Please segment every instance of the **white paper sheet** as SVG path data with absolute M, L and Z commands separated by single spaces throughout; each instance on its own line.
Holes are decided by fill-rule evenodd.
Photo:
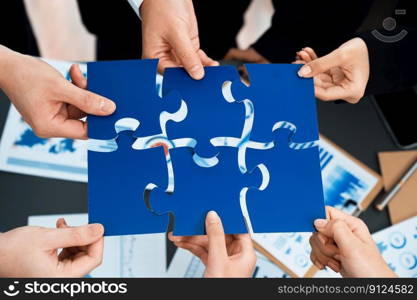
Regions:
M 316 278 L 342 278 L 342 275 L 339 273 L 334 272 L 333 270 L 327 267 L 326 269 L 320 270 L 315 273 L 313 277 Z
M 402 222 L 382 230 L 372 235 L 374 240 L 384 259 L 392 270 L 400 277 L 412 277 L 417 278 L 417 216 L 416 216 Z
M 310 256 L 311 248 L 309 242 L 310 233 L 279 233 L 275 234 L 254 234 L 253 237 L 255 241 L 259 244 L 267 251 L 284 264 L 298 276 L 301 277 L 305 274 L 312 265 L 309 256 Z
M 337 149 L 332 145 L 324 140 L 320 140 L 319 147 L 321 169 L 322 171 L 323 188 L 326 205 L 332 206 L 351 214 L 355 211 L 357 207 L 369 194 L 378 182 L 378 178 L 354 162 Z

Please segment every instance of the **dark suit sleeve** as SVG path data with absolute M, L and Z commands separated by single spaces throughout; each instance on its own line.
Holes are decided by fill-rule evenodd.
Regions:
M 402 28 L 407 31 L 407 35 L 400 41 L 393 43 L 389 43 L 378 40 L 371 32 L 365 32 L 358 35 L 364 40 L 367 45 L 368 49 L 370 68 L 370 75 L 365 94 L 378 94 L 399 91 L 417 84 L 417 61 L 415 58 L 417 51 L 417 33 L 415 29 L 411 28 Z
M 417 84 L 417 61 L 415 57 L 417 50 L 417 15 L 413 7 L 406 8 L 410 1 L 399 1 L 396 8 L 407 11 L 405 15 L 395 15 L 394 11 L 392 17 L 396 20 L 397 24 L 396 28 L 392 31 L 388 31 L 383 28 L 357 34 L 367 43 L 370 66 L 370 75 L 365 94 L 378 94 L 399 91 L 413 86 Z M 407 35 L 402 36 L 403 32 Z
M 372 0 L 353 0 L 343 6 L 340 1 L 334 1 L 324 0 L 320 1 L 302 0 L 297 1 L 277 0 L 273 1 L 275 11 L 270 28 L 262 36 L 259 40 L 252 45 L 255 50 L 272 62 L 291 62 L 295 59 L 296 52 L 307 46 L 312 47 L 318 55 L 322 56 L 333 50 L 348 39 L 359 27 L 368 13 L 373 2 Z

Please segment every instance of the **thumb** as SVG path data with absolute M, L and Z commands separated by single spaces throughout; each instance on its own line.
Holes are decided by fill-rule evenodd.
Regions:
M 340 66 L 342 63 L 342 61 L 339 48 L 327 55 L 314 60 L 306 64 L 297 72 L 300 77 L 310 78 L 322 73 L 326 72 L 334 67 Z
M 103 236 L 104 232 L 104 227 L 100 224 L 91 224 L 83 226 L 52 229 L 45 237 L 46 239 L 45 244 L 49 246 L 51 249 L 64 248 L 89 245 L 99 240 Z
M 194 47 L 192 42 L 188 36 L 188 35 L 184 34 L 178 31 L 171 39 L 170 43 L 171 43 L 174 50 L 176 56 L 189 74 L 193 79 L 199 80 L 204 77 L 204 70 L 203 66 L 198 50 Z
M 109 99 L 86 90 L 79 88 L 71 83 L 67 82 L 65 88 L 64 94 L 65 98 L 65 102 L 73 105 L 82 111 L 89 114 L 96 115 L 110 115 L 115 111 L 116 107 L 115 103 Z
M 327 221 L 329 220 L 318 219 L 313 223 L 318 231 L 328 237 L 333 239 L 339 248 L 342 253 L 346 253 L 346 251 L 351 251 L 351 249 L 356 247 L 357 243 L 359 240 L 353 233 L 348 224 L 344 221 L 339 219 Z
M 211 211 L 207 214 L 206 221 L 206 230 L 208 238 L 208 242 L 209 264 L 211 259 L 213 264 L 223 261 L 221 260 L 227 257 L 226 241 L 223 227 L 219 216 L 215 211 Z

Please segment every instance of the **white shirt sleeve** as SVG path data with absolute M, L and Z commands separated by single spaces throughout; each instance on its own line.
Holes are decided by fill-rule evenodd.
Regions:
M 131 6 L 132 8 L 138 16 L 140 18 L 141 18 L 140 15 L 140 7 L 142 3 L 145 0 L 127 0 Z

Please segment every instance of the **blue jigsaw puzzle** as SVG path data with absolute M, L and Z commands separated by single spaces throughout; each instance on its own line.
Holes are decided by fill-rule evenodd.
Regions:
M 155 189 L 150 192 L 149 205 L 155 213 L 160 214 L 172 213 L 174 217 L 174 235 L 205 235 L 205 216 L 211 210 L 217 211 L 221 218 L 226 233 L 246 233 L 247 229 L 240 205 L 240 192 L 245 187 L 260 188 L 263 178 L 261 171 L 256 167 L 252 173 L 242 174 L 239 169 L 237 162 L 237 148 L 223 147 L 219 150 L 219 163 L 211 168 L 202 168 L 195 164 L 192 158 L 193 152 L 190 148 L 172 149 L 171 156 L 176 177 L 174 193 L 170 194 L 165 193 L 163 189 Z
M 235 102 L 231 103 L 227 102 L 222 93 L 222 87 L 225 81 L 230 80 L 239 80 L 239 75 L 235 67 L 228 66 L 222 66 L 218 67 L 206 67 L 204 79 L 198 80 L 194 80 L 187 74 L 183 68 L 169 68 L 165 71 L 163 83 L 163 96 L 175 91 L 179 92 L 186 103 L 188 109 L 187 116 L 182 122 L 178 123 L 168 122 L 166 126 L 168 139 L 174 139 L 186 137 L 192 138 L 197 141 L 195 152 L 199 157 L 208 158 L 214 157 L 219 151 L 209 143 L 211 138 L 221 136 L 240 138 L 242 134 L 245 117 L 245 106 L 241 103 Z
M 304 79 L 299 77 L 297 73 L 301 66 L 296 64 L 249 64 L 245 65 L 251 83 L 248 87 L 239 80 L 231 82 L 231 93 L 234 99 L 238 101 L 249 99 L 252 103 L 254 107 L 255 119 L 250 136 L 251 141 L 264 142 L 269 142 L 273 140 L 272 128 L 276 122 L 285 121 L 295 124 L 298 129 L 294 142 L 299 141 L 303 142 L 308 141 L 315 141 L 319 139 L 318 132 L 316 109 L 316 104 L 312 79 Z
M 249 88 L 241 83 L 236 69 L 232 67 L 207 67 L 205 78 L 199 81 L 192 80 L 182 68 L 167 68 L 163 82 L 163 99 L 157 96 L 155 81 L 157 61 L 153 60 L 138 61 L 100 62 L 88 65 L 89 89 L 115 101 L 118 108 L 113 115 L 105 117 L 88 117 L 89 137 L 98 140 L 117 139 L 117 151 L 105 153 L 89 151 L 89 206 L 90 222 L 102 222 L 108 235 L 166 232 L 169 212 L 174 215 L 174 235 L 195 235 L 204 234 L 204 219 L 209 210 L 216 210 L 222 219 L 226 233 L 263 232 L 279 232 L 312 231 L 314 218 L 324 218 L 324 204 L 317 142 L 318 135 L 313 80 L 298 78 L 298 65 L 246 65 L 251 82 Z M 134 131 L 115 132 L 115 123 L 124 118 L 132 118 L 140 121 L 139 127 Z M 162 138 L 168 146 L 152 148 L 131 148 L 136 140 L 144 145 L 156 135 L 166 133 Z M 167 112 L 177 112 L 184 102 L 188 110 L 185 118 L 172 118 L 162 125 L 161 114 Z M 203 158 L 211 158 L 217 155 L 218 164 L 201 166 L 193 159 L 195 154 Z M 254 172 L 247 172 L 239 167 L 243 156 L 244 163 Z M 224 145 L 212 144 L 212 138 L 220 138 Z M 167 193 L 168 182 L 173 185 L 173 193 Z M 198 142 L 189 144 L 186 140 Z
M 304 149 L 296 150 L 289 147 L 293 136 L 293 131 L 282 128 L 273 132 L 274 136 L 274 148 L 262 151 L 260 156 L 259 150 L 249 148 L 246 153 L 247 166 L 255 166 L 262 162 L 269 171 L 269 184 L 262 192 L 249 190 L 246 194 L 246 204 L 253 231 L 257 233 L 280 232 L 309 232 L 314 231 L 313 221 L 318 218 L 325 218 L 324 202 L 319 155 L 317 146 Z
M 160 120 L 160 114 L 164 111 L 173 113 L 179 110 L 181 106 L 181 96 L 174 92 L 168 94 L 162 99 L 158 96 L 156 88 L 157 60 L 147 59 L 149 60 L 136 60 L 116 61 L 96 62 L 88 63 L 88 89 L 93 92 L 106 97 L 114 101 L 117 107 L 115 112 L 111 115 L 106 117 L 94 116 L 92 115 L 88 116 L 88 134 L 89 138 L 104 140 L 114 139 L 117 135 L 114 129 L 115 122 L 123 118 L 132 118 L 137 119 L 141 124 L 134 134 L 136 137 L 156 135 L 161 133 Z
M 123 131 L 118 133 L 117 143 L 118 147 L 116 151 L 105 153 L 88 151 L 88 169 L 89 223 L 101 223 L 105 227 L 105 236 L 118 235 L 155 233 L 166 232 L 169 219 L 168 216 L 158 216 L 149 212 L 143 199 L 144 189 L 150 181 L 163 187 L 167 187 L 168 181 L 167 168 L 163 146 L 143 151 L 137 151 L 132 148 L 134 140 L 133 131 Z

